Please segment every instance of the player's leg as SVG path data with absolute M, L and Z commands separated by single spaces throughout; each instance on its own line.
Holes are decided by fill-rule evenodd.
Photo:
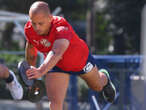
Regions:
M 104 97 L 107 101 L 112 102 L 114 101 L 116 95 L 116 91 L 115 87 L 112 82 L 110 78 L 110 76 L 107 70 L 103 69 L 100 69 L 99 71 L 100 73 L 104 73 L 108 79 L 108 81 L 106 85 L 104 87 L 102 91 Z
M 9 69 L 5 66 L 1 64 L 0 65 L 0 79 L 8 79 L 9 77 L 10 76 L 11 77 L 8 70 Z M 13 78 L 9 78 L 12 79 L 13 79 Z
M 91 71 L 87 73 L 80 75 L 81 78 L 85 80 L 90 88 L 96 91 L 102 91 L 104 95 L 104 97 L 105 97 L 107 101 L 112 102 L 113 102 L 116 94 L 116 92 L 115 88 L 112 83 L 109 76 L 108 72 L 106 70 L 102 71 L 99 70 L 98 72 L 98 68 L 96 66 L 94 67 L 93 67 Z
M 0 64 L 0 78 L 5 80 L 6 82 L 7 87 L 9 90 L 13 98 L 13 99 L 18 100 L 22 99 L 23 97 L 23 89 L 19 82 L 18 81 L 13 71 L 9 70 L 5 65 Z
M 90 72 L 80 75 L 81 78 L 84 79 L 90 88 L 96 91 L 101 91 L 105 85 L 106 85 L 108 80 L 107 79 L 106 75 L 98 71 L 97 67 L 96 66 L 94 67 L 93 68 Z
M 53 73 L 48 73 L 46 76 L 46 86 L 48 98 L 51 103 L 50 106 L 50 110 L 63 110 L 63 107 L 64 99 L 66 95 L 67 90 L 69 82 L 70 76 L 69 74 L 55 72 Z

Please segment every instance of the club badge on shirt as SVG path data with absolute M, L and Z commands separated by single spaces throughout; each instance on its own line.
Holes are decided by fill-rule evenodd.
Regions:
M 46 39 L 42 39 L 40 40 L 40 44 L 41 44 L 46 47 L 50 47 L 51 45 L 51 43 Z

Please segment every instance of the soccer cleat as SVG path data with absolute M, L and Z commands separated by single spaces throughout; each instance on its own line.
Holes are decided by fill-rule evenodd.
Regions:
M 14 100 L 21 100 L 23 97 L 23 89 L 21 85 L 18 81 L 14 73 L 15 72 L 12 72 L 11 70 L 9 71 L 10 73 L 13 77 L 14 78 L 12 82 L 11 83 L 7 83 L 6 85 L 10 92 L 10 93 Z
M 102 69 L 98 70 L 103 73 L 107 76 L 108 80 L 108 82 L 103 88 L 102 93 L 103 95 L 105 100 L 111 103 L 113 103 L 115 99 L 116 94 L 116 90 L 115 87 L 111 81 L 108 71 L 104 69 Z

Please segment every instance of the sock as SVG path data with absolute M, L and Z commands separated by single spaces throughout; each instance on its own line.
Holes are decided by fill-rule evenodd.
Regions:
M 12 74 L 9 74 L 9 76 L 6 80 L 5 78 L 6 83 L 11 83 L 12 82 L 14 78 Z

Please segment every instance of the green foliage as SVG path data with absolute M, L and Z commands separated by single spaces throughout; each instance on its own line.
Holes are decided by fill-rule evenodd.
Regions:
M 22 60 L 24 57 L 24 55 L 18 55 L 4 54 L 0 54 L 0 58 L 5 60 L 7 62 L 11 63 L 15 63 Z
M 24 60 L 24 55 L 19 55 L 5 54 L 0 54 L 0 59 L 3 59 L 6 66 L 7 64 L 8 68 L 13 70 L 16 71 L 18 62 Z
M 140 51 L 140 43 L 141 15 L 141 11 L 145 2 L 145 0 L 106 0 L 103 1 L 107 4 L 105 8 L 106 9 L 101 12 L 100 10 L 97 10 L 96 15 L 96 37 L 95 39 L 97 43 L 96 42 L 96 47 L 98 51 L 97 53 L 104 53 L 105 50 L 106 52 L 110 41 L 114 39 L 115 54 L 126 54 L 128 51 L 128 54 L 133 53 L 139 53 Z M 84 20 L 85 22 L 86 16 L 86 15 L 88 8 L 90 11 L 89 6 L 90 0 L 41 0 L 48 2 L 49 5 L 52 11 L 58 6 L 62 7 L 62 12 L 66 18 L 70 21 L 79 20 Z M 4 9 L 19 12 L 28 13 L 29 8 L 32 3 L 37 0 L 11 0 L 13 1 L 7 0 L 0 0 L 0 3 L 1 9 Z M 110 19 L 104 19 L 107 14 L 110 16 Z M 124 42 L 117 42 L 119 41 L 123 40 L 122 41 Z M 114 37 L 112 39 L 111 35 L 112 36 Z M 111 25 L 113 26 L 111 29 Z M 19 3 L 19 8 L 18 6 Z
M 97 47 L 95 47 L 98 51 L 97 50 L 96 54 L 107 54 L 108 52 L 108 50 L 107 50 L 111 40 L 112 40 L 112 36 L 108 33 L 108 28 L 107 28 L 109 24 L 109 20 L 107 19 L 105 19 L 105 15 L 102 13 L 96 13 L 96 19 L 95 24 L 96 22 L 95 31 L 96 32 L 95 39 L 96 43 L 95 46 Z
M 110 0 L 106 0 L 107 4 L 108 4 L 106 8 L 106 13 L 107 13 L 111 16 L 110 23 L 116 27 L 112 28 L 112 30 L 115 42 L 115 46 L 117 53 L 126 54 L 128 51 L 128 54 L 133 53 L 139 53 L 140 51 L 140 38 L 141 20 L 141 12 L 143 7 L 145 3 L 145 0 Z M 122 42 L 116 42 L 117 41 L 124 41 Z M 110 30 L 110 27 L 109 28 Z M 123 43 L 125 44 L 122 44 Z

